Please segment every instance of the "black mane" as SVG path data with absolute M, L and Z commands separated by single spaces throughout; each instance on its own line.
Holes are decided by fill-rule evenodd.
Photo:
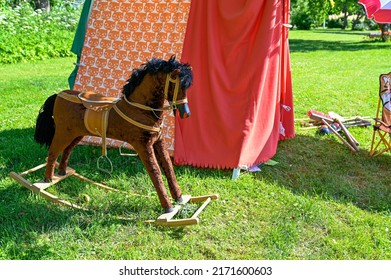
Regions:
M 157 58 L 153 58 L 145 63 L 142 64 L 140 68 L 133 69 L 131 76 L 127 81 L 122 90 L 123 95 L 127 97 L 134 91 L 137 86 L 141 84 L 146 74 L 155 74 L 159 72 L 169 73 L 177 69 L 181 70 L 180 71 L 179 76 L 181 88 L 189 88 L 192 83 L 192 71 L 190 65 L 187 63 L 182 64 L 175 59 L 175 56 L 171 56 L 170 60 L 165 60 Z

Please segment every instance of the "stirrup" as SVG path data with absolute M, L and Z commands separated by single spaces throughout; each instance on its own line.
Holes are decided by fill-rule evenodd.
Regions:
M 110 159 L 105 155 L 103 157 L 103 155 L 99 157 L 97 161 L 97 169 L 104 172 L 109 174 L 110 175 L 112 174 L 113 170 L 113 165 Z M 102 158 L 107 160 L 109 162 L 110 166 L 110 170 L 106 169 L 100 167 L 100 162 Z

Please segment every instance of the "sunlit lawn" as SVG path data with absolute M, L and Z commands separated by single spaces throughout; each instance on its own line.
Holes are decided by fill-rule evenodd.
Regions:
M 280 143 L 277 154 L 273 159 L 279 163 L 274 166 L 262 166 L 260 173 L 242 173 L 238 180 L 231 181 L 232 170 L 215 170 L 176 166 L 175 170 L 183 192 L 195 195 L 219 193 L 220 199 L 211 203 L 200 216 L 201 223 L 196 226 L 174 229 L 157 227 L 143 223 L 146 219 L 156 218 L 161 212 L 157 197 L 143 166 L 137 158 L 121 157 L 116 149 L 108 151 L 116 170 L 111 177 L 96 170 L 96 160 L 100 152 L 98 147 L 80 146 L 75 149 L 70 165 L 82 174 L 128 192 L 129 195 L 105 192 L 85 183 L 70 179 L 51 191 L 90 208 L 91 212 L 72 210 L 57 206 L 34 194 L 8 177 L 10 171 L 21 172 L 43 162 L 47 152 L 33 141 L 34 123 L 39 109 L 46 97 L 67 87 L 67 78 L 73 68 L 73 57 L 26 64 L 0 65 L 0 259 L 283 259 L 391 259 L 390 207 L 391 203 L 390 154 L 374 159 L 367 158 L 372 128 L 352 128 L 351 132 L 360 143 L 361 152 L 354 154 L 333 135 L 319 136 L 315 130 L 304 130 L 297 125 L 295 138 Z M 296 118 L 305 118 L 309 108 L 324 112 L 333 111 L 343 116 L 374 116 L 377 102 L 378 75 L 391 71 L 389 60 L 391 53 L 390 44 L 369 41 L 363 34 L 346 31 L 290 31 L 292 74 Z M 92 199 L 88 204 L 81 198 L 87 193 Z M 148 197 L 132 196 L 134 192 Z M 122 221 L 117 216 L 128 217 Z

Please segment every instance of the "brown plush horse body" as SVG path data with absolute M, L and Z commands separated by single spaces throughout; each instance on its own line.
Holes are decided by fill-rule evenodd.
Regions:
M 192 82 L 192 74 L 191 67 L 187 64 L 181 64 L 172 56 L 168 61 L 154 58 L 133 71 L 131 76 L 122 90 L 123 96 L 115 100 L 104 98 L 96 103 L 104 102 L 109 103 L 108 107 L 102 107 L 98 110 L 107 110 L 106 121 L 107 130 L 104 132 L 107 137 L 124 141 L 132 145 L 143 163 L 151 179 L 156 190 L 162 207 L 168 212 L 172 211 L 172 204 L 167 194 L 159 165 L 161 166 L 167 179 L 172 198 L 180 202 L 183 197 L 178 185 L 169 154 L 164 143 L 164 139 L 161 135 L 162 115 L 164 110 L 178 110 L 181 118 L 191 116 L 187 105 L 186 92 Z M 46 144 L 49 148 L 45 176 L 45 180 L 49 181 L 53 178 L 55 163 L 61 152 L 62 156 L 58 169 L 59 175 L 65 175 L 68 162 L 72 150 L 85 135 L 99 135 L 99 133 L 91 133 L 91 129 L 87 128 L 85 117 L 89 109 L 80 101 L 82 93 L 76 91 L 68 90 L 52 96 L 47 99 L 38 114 L 34 139 L 41 145 Z M 169 101 L 170 106 L 164 107 L 165 100 Z

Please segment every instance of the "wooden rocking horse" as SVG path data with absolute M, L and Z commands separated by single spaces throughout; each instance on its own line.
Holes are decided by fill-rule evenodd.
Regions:
M 12 177 L 30 189 L 42 194 L 47 198 L 56 201 L 44 189 L 65 177 L 71 175 L 82 177 L 72 169 L 67 167 L 69 158 L 73 149 L 85 135 L 97 135 L 102 137 L 102 153 L 104 157 L 106 150 L 105 142 L 107 137 L 129 143 L 138 154 L 148 173 L 157 192 L 160 203 L 166 213 L 155 221 L 159 224 L 168 225 L 182 225 L 198 223 L 198 218 L 176 222 L 171 220 L 179 208 L 173 206 L 167 194 L 159 165 L 161 166 L 166 177 L 172 198 L 178 203 L 195 202 L 205 201 L 200 208 L 202 210 L 211 199 L 217 199 L 216 195 L 205 196 L 194 198 L 183 196 L 179 188 L 169 154 L 164 143 L 164 137 L 161 137 L 162 115 L 164 110 L 178 110 L 181 118 L 186 118 L 190 116 L 190 111 L 187 103 L 186 92 L 192 83 L 192 71 L 189 64 L 180 64 L 173 55 L 169 60 L 165 60 L 154 58 L 133 71 L 131 76 L 123 88 L 121 98 L 108 97 L 92 92 L 82 92 L 67 90 L 51 96 L 47 99 L 41 109 L 37 118 L 36 127 L 34 138 L 36 142 L 49 147 L 47 163 L 40 166 L 46 168 L 44 181 L 33 184 L 21 177 L 38 167 L 20 174 L 10 172 Z M 55 164 L 61 152 L 61 160 L 58 165 L 58 174 L 54 174 Z M 169 106 L 164 106 L 165 99 L 169 102 Z M 62 203 L 72 207 L 73 203 Z

